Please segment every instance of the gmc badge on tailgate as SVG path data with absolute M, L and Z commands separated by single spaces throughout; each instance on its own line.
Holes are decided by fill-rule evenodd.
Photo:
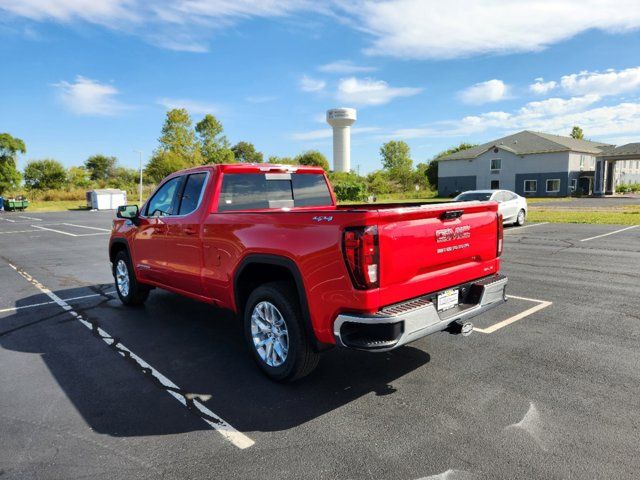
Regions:
M 435 232 L 436 242 L 439 243 L 452 241 L 466 239 L 470 238 L 470 225 L 463 225 L 453 228 L 449 228 L 437 230 Z

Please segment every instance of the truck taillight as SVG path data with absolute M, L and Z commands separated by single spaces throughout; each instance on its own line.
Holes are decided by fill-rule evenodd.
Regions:
M 361 227 L 349 228 L 344 231 L 343 238 L 343 249 L 346 265 L 354 286 L 358 289 L 366 289 L 377 288 L 379 285 L 379 255 L 378 232 L 377 226 L 369 226 L 367 227 Z
M 497 215 L 498 230 L 497 239 L 497 250 L 496 254 L 498 257 L 502 254 L 503 250 L 503 240 L 504 234 L 503 217 L 499 212 Z

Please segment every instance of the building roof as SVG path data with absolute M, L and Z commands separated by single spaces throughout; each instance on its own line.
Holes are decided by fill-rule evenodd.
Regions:
M 607 147 L 613 147 L 609 144 L 538 132 L 525 130 L 520 132 L 491 141 L 475 147 L 448 155 L 437 160 L 447 160 L 470 159 L 475 158 L 493 148 L 500 148 L 511 152 L 517 155 L 525 155 L 529 154 L 571 151 L 595 154 L 600 154 Z
M 636 157 L 640 157 L 640 141 L 635 143 L 630 143 L 616 147 L 604 149 L 600 156 L 608 158 L 609 157 L 618 157 L 627 156 Z

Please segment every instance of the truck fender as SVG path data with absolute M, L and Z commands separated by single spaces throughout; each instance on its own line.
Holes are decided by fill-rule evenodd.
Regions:
M 293 279 L 296 287 L 303 317 L 303 326 L 315 350 L 320 351 L 326 349 L 331 346 L 318 341 L 314 331 L 308 305 L 306 292 L 301 274 L 295 262 L 290 258 L 278 255 L 268 254 L 249 254 L 241 260 L 235 272 L 233 281 L 235 310 L 239 315 L 243 315 L 244 306 L 240 296 L 240 289 L 239 281 L 247 267 L 254 265 L 273 265 L 286 269 Z

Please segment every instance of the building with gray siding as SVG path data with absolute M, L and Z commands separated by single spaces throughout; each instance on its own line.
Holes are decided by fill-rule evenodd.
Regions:
M 440 196 L 450 196 L 466 190 L 483 189 L 504 189 L 513 191 L 523 196 L 566 196 L 576 192 L 587 195 L 594 193 L 594 181 L 596 165 L 596 158 L 615 147 L 608 144 L 525 130 L 478 146 L 443 157 L 438 160 L 438 191 Z M 631 171 L 635 166 L 631 161 L 627 167 L 623 162 L 615 164 L 619 178 L 633 179 Z

